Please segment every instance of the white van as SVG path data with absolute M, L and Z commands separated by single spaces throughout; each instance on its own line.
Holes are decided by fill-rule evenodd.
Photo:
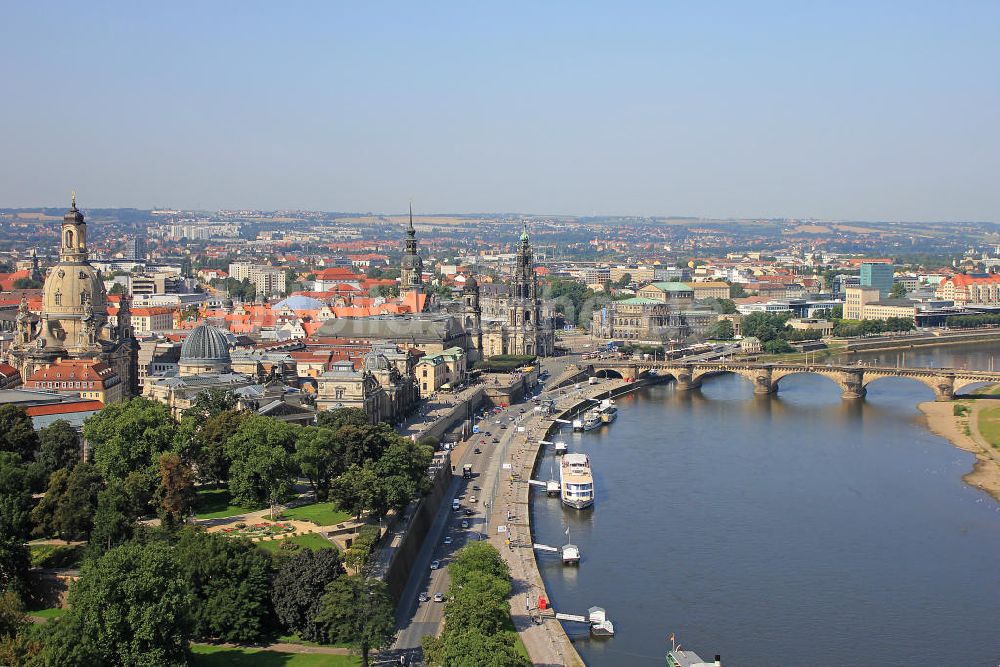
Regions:
M 461 509 L 461 505 L 459 500 L 457 499 L 453 499 L 452 504 L 452 509 L 453 511 L 457 511 Z

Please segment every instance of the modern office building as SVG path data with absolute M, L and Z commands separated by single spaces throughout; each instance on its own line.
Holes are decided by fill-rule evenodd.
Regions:
M 887 298 L 890 294 L 893 286 L 894 266 L 890 264 L 883 263 L 863 262 L 860 268 L 860 286 L 878 288 L 879 292 L 881 298 Z

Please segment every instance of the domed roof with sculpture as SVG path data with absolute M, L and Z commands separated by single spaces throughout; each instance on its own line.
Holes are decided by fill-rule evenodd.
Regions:
M 382 354 L 374 350 L 371 351 L 364 356 L 363 366 L 365 371 L 370 372 L 385 371 L 390 369 L 391 365 L 387 358 Z
M 179 362 L 181 374 L 186 375 L 228 371 L 231 364 L 231 359 L 228 340 L 224 332 L 218 327 L 208 324 L 201 324 L 193 330 L 184 341 L 181 347 Z

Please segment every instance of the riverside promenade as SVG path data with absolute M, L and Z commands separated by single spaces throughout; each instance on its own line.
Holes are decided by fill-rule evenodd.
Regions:
M 507 460 L 497 462 L 501 467 L 488 522 L 490 540 L 500 550 L 511 569 L 513 584 L 511 613 L 514 625 L 527 649 L 534 665 L 553 665 L 575 666 L 584 664 L 552 610 L 540 611 L 537 606 L 540 595 L 551 602 L 538 568 L 534 553 L 530 522 L 530 506 L 531 486 L 528 482 L 537 464 L 543 441 L 556 424 L 554 417 L 544 417 L 532 411 L 526 414 L 511 442 Z M 606 380 L 596 385 L 581 384 L 579 389 L 572 387 L 545 391 L 545 398 L 556 399 L 556 417 L 565 418 L 596 397 L 631 389 L 642 385 L 618 380 Z M 608 601 L 595 601 L 594 604 L 607 605 Z M 579 610 L 565 610 L 569 613 L 579 613 Z M 502 468 L 509 463 L 510 469 Z

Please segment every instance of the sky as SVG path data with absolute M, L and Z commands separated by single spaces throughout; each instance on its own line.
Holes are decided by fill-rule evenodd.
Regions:
M 411 199 L 416 212 L 803 218 L 871 220 L 1000 220 L 1000 2 L 849 2 L 755 2 L 398 2 L 74 2 L 6 3 L 0 14 L 0 207 L 63 206 L 75 189 L 82 207 L 234 208 L 401 212 Z

